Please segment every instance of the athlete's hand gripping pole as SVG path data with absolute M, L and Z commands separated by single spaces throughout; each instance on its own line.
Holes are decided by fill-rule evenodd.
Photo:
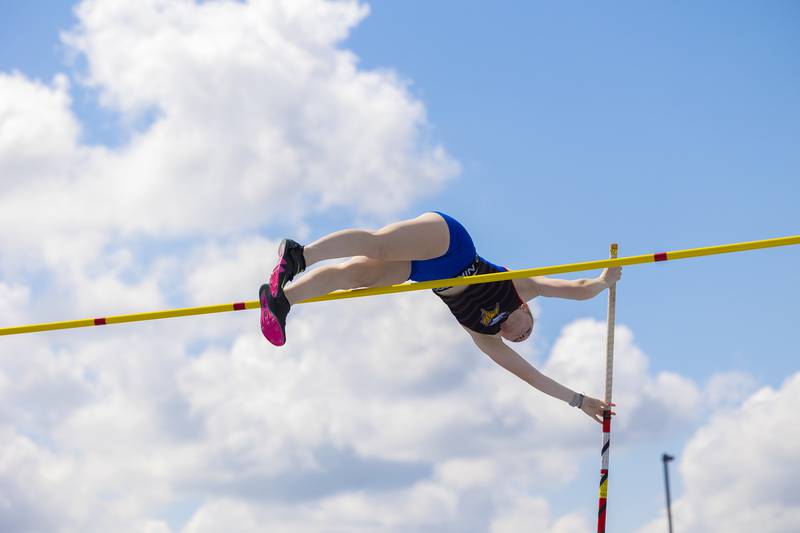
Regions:
M 615 317 L 616 283 L 609 288 L 608 297 L 607 339 L 605 401 L 608 406 L 603 415 L 603 442 L 601 454 L 602 460 L 599 490 L 598 521 L 597 533 L 605 533 L 607 498 L 610 440 L 612 395 L 613 361 Z M 617 259 L 618 245 L 614 242 L 610 247 L 610 258 Z

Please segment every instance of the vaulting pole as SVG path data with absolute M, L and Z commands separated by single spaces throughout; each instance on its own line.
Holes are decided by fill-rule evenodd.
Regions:
M 517 270 L 481 275 L 413 283 L 407 283 L 383 287 L 337 291 L 321 296 L 305 300 L 298 303 L 307 303 L 423 290 L 449 286 L 458 286 L 507 280 L 519 278 L 592 270 L 601 268 L 650 263 L 758 249 L 800 244 L 800 235 L 786 237 L 650 254 L 559 265 L 521 270 Z M 0 336 L 18 334 L 121 323 L 234 311 L 260 308 L 259 300 L 242 302 L 105 317 L 0 328 Z
M 608 289 L 607 339 L 605 396 L 604 400 L 610 407 L 603 412 L 603 441 L 601 453 L 602 460 L 599 490 L 598 519 L 598 533 L 605 533 L 607 501 L 610 444 L 611 414 L 613 366 L 616 289 L 616 283 Z M 616 243 L 610 246 L 610 258 L 617 258 L 618 247 Z

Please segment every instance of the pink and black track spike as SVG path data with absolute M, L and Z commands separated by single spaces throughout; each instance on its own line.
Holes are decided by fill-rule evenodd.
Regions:
M 303 246 L 290 239 L 285 239 L 280 243 L 278 263 L 273 270 L 268 284 L 261 285 L 259 292 L 259 298 L 261 309 L 261 327 L 263 335 L 273 344 L 277 346 L 283 345 L 286 339 L 285 332 L 286 317 L 290 309 L 290 305 L 284 293 L 284 286 L 306 267 L 303 253 Z

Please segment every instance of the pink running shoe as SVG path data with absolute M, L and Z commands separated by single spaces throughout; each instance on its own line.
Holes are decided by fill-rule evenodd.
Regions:
M 305 270 L 305 261 L 303 253 L 304 247 L 295 241 L 288 239 L 284 239 L 280 244 L 278 253 L 279 259 L 278 263 L 274 269 L 270 278 L 270 292 L 273 297 L 277 297 L 279 291 L 281 291 L 287 282 L 291 281 L 297 274 Z
M 290 305 L 283 291 L 285 284 L 293 279 L 295 275 L 305 270 L 305 260 L 303 256 L 303 246 L 290 239 L 284 239 L 279 245 L 279 260 L 270 277 L 269 283 L 261 286 L 259 292 L 259 299 L 261 307 L 261 327 L 263 335 L 274 345 L 279 346 L 285 344 L 285 325 Z
M 285 331 L 286 317 L 290 309 L 290 305 L 282 290 L 280 290 L 278 297 L 273 297 L 270 291 L 268 284 L 264 284 L 260 287 L 259 294 L 259 299 L 261 307 L 261 327 L 262 333 L 269 342 L 276 346 L 282 346 L 286 340 Z

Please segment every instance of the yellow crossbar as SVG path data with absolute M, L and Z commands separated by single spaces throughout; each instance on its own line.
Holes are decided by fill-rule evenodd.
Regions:
M 410 282 L 391 286 L 337 291 L 324 295 L 304 300 L 298 303 L 308 303 L 423 290 L 449 286 L 458 286 L 507 280 L 519 278 L 557 274 L 664 261 L 782 246 L 800 244 L 800 235 L 785 237 L 641 255 L 558 265 L 473 276 L 420 282 Z M 260 308 L 258 300 L 243 302 L 149 312 L 90 319 L 75 320 L 0 328 L 0 336 L 93 326 L 215 313 Z

